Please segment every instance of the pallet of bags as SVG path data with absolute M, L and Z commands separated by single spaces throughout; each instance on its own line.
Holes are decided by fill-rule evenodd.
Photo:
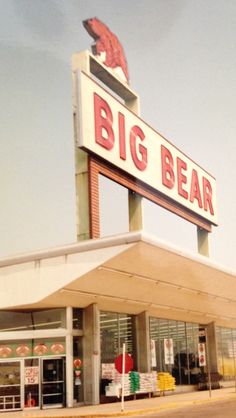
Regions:
M 131 393 L 137 393 L 139 391 L 140 387 L 140 378 L 139 373 L 135 371 L 131 371 L 129 374 L 130 378 L 130 389 Z
M 124 374 L 124 396 L 129 396 L 131 394 L 130 387 L 130 378 L 129 374 Z M 119 384 L 122 386 L 122 374 L 116 372 L 115 371 L 114 376 L 112 383 Z
M 106 396 L 116 397 L 120 398 L 121 394 L 121 384 L 112 382 L 105 387 L 105 392 Z
M 168 391 L 171 390 L 175 390 L 176 386 L 175 385 L 175 379 L 170 373 L 164 372 L 159 372 L 161 373 L 157 373 L 157 387 L 160 392 Z
M 155 371 L 153 374 L 153 372 L 151 373 L 139 373 L 140 381 L 140 388 L 138 392 L 136 393 L 150 393 L 155 392 L 157 388 L 156 385 L 156 381 L 157 379 Z

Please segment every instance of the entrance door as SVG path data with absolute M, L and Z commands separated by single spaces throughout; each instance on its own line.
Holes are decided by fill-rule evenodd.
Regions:
M 65 403 L 65 383 L 64 362 L 64 358 L 53 358 L 51 359 L 42 359 L 42 408 L 59 407 L 63 407 Z
M 2 361 L 0 364 L 0 411 L 17 410 L 21 409 L 21 361 Z
M 39 407 L 40 405 L 40 387 L 39 382 L 40 384 L 39 362 L 39 358 L 31 358 L 29 359 L 25 359 L 24 364 L 25 364 L 24 375 L 24 407 L 26 408 L 30 408 Z

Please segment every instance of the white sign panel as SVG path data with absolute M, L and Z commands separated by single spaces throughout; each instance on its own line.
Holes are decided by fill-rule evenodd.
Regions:
M 216 201 L 216 183 L 214 178 L 153 129 L 106 91 L 92 79 L 83 73 L 80 73 L 80 83 L 79 126 L 80 130 L 79 137 L 79 146 L 109 162 L 130 175 L 148 185 L 169 198 L 194 212 L 213 224 L 217 224 Z
M 157 368 L 156 353 L 155 340 L 151 339 L 150 341 L 150 345 L 151 359 L 151 367 L 155 368 L 156 366 Z
M 169 339 L 171 338 L 167 339 L 164 339 L 164 350 L 165 364 L 174 364 L 174 356 L 173 343 L 173 339 Z
M 113 363 L 102 363 L 102 377 L 103 379 L 107 379 L 112 380 L 114 378 L 115 372 L 115 364 Z

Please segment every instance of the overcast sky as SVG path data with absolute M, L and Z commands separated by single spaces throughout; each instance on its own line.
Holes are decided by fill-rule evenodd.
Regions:
M 74 52 L 90 49 L 92 40 L 81 23 L 84 19 L 96 16 L 106 23 L 119 38 L 124 48 L 129 68 L 131 86 L 140 96 L 141 116 L 145 121 L 216 178 L 219 222 L 210 236 L 210 258 L 216 262 L 236 272 L 236 232 L 235 221 L 236 209 L 235 188 L 236 176 L 235 172 L 236 152 L 235 138 L 236 128 L 236 0 L 230 0 L 81 0 L 0 0 L 0 93 L 1 102 L 0 123 L 0 184 L 1 198 L 0 221 L 0 257 L 72 243 L 76 240 L 73 132 L 72 116 L 71 57 Z M 144 229 L 155 236 L 192 252 L 197 252 L 196 227 L 144 200 Z M 109 235 L 127 231 L 127 190 L 101 178 L 101 197 L 102 235 Z

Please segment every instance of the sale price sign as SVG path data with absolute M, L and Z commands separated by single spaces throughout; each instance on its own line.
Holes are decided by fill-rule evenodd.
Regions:
M 24 378 L 25 382 L 25 385 L 30 384 L 39 384 L 39 367 L 35 366 L 31 366 L 33 367 L 25 367 L 25 374 Z

